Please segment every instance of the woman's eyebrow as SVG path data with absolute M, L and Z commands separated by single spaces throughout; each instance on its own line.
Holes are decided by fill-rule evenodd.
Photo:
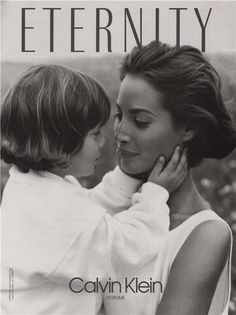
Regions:
M 143 108 L 132 108 L 134 109 L 130 109 L 129 112 L 132 114 L 141 114 L 139 113 L 143 114 L 142 113 L 150 115 L 156 117 L 156 116 L 153 112 Z
M 156 115 L 152 112 L 146 109 L 141 107 L 142 108 L 140 108 L 136 107 L 138 108 L 129 109 L 130 114 L 138 114 L 142 113 L 140 114 L 144 113 L 150 115 L 154 117 L 156 117 Z M 118 110 L 122 110 L 120 105 L 117 103 L 114 105 L 116 106 Z

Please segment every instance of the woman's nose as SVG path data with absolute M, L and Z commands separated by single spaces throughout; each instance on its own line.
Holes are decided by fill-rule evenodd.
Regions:
M 115 122 L 114 127 L 114 137 L 116 141 L 121 142 L 127 142 L 131 139 L 130 138 L 125 122 L 121 121 L 119 122 Z

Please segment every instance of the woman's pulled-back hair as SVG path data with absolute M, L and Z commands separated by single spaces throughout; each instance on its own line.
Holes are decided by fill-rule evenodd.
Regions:
M 95 127 L 104 125 L 109 118 L 110 112 L 110 103 L 102 87 L 93 78 L 81 73 L 59 65 L 41 65 L 37 66 L 33 66 L 22 75 L 8 92 L 3 102 L 1 110 L 1 156 L 4 161 L 8 163 L 12 163 L 19 167 L 22 171 L 26 172 L 30 169 L 37 170 L 51 170 L 57 167 L 63 168 L 68 166 L 69 158 L 71 155 L 79 151 L 88 132 Z
M 226 109 L 221 93 L 221 84 L 219 76 L 215 70 L 198 49 L 190 46 L 173 47 L 156 41 L 154 41 L 147 45 L 142 47 L 135 47 L 123 60 L 120 70 L 121 80 L 128 74 L 142 77 L 156 89 L 161 94 L 163 107 L 170 112 L 174 123 L 176 127 L 184 126 L 195 133 L 193 138 L 185 145 L 188 149 L 189 159 L 189 165 L 192 167 L 198 165 L 203 158 L 215 158 L 219 159 L 228 155 L 236 147 L 236 133 L 233 127 L 232 121 Z

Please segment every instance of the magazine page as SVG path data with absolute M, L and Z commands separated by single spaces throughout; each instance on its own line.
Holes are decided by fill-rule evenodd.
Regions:
M 1 305 L 1 314 L 27 315 L 185 315 L 189 314 L 216 315 L 236 314 L 236 147 L 236 1 L 108 1 L 8 0 L 1 2 Z

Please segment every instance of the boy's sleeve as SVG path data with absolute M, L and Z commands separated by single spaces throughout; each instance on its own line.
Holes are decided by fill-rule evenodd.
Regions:
M 168 192 L 160 186 L 150 183 L 145 183 L 142 187 L 141 192 L 134 194 L 132 198 L 132 205 L 130 209 L 122 212 L 112 217 L 105 212 L 96 220 L 90 221 L 77 238 L 67 254 L 54 271 L 53 276 L 59 278 L 57 274 L 62 272 L 68 280 L 76 276 L 82 278 L 87 281 L 93 281 L 97 278 L 102 280 L 109 276 L 123 277 L 140 268 L 149 262 L 158 252 L 158 248 L 169 231 L 169 209 L 166 203 L 168 199 Z
M 138 190 L 141 185 L 141 181 L 133 178 L 129 176 L 122 172 L 118 165 L 114 170 L 109 172 L 105 174 L 102 180 L 98 185 L 91 189 L 83 189 L 84 196 L 107 210 L 109 214 L 113 215 L 121 211 L 128 209 L 131 205 L 131 196 Z M 67 180 L 73 179 L 73 176 L 67 176 Z
M 112 219 L 109 215 L 104 216 L 103 224 L 105 225 L 107 233 L 111 237 L 107 237 L 107 244 L 112 268 L 112 272 L 121 277 L 127 276 L 127 275 L 145 265 L 158 253 L 158 248 L 163 240 L 167 235 L 169 231 L 169 209 L 167 205 L 167 201 L 169 196 L 168 192 L 160 186 L 150 183 L 144 183 L 141 193 L 135 193 L 132 198 L 132 206 L 128 211 L 124 211 L 116 215 Z M 102 228 L 100 225 L 100 232 Z

